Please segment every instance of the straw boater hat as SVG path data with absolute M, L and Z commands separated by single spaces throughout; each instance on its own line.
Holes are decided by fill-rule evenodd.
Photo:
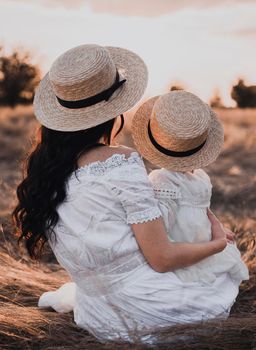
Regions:
M 132 129 L 133 137 L 136 147 L 143 157 L 155 165 L 174 171 L 189 171 L 206 166 L 215 160 L 219 154 L 224 140 L 224 136 L 223 129 L 216 115 L 207 104 L 191 93 L 184 91 L 173 91 L 158 97 L 154 97 L 146 101 L 138 110 L 135 114 L 132 125 Z
M 42 80 L 36 92 L 34 100 L 34 106 L 35 114 L 40 123 L 49 128 L 54 130 L 67 131 L 75 131 L 90 128 L 112 119 L 130 109 L 139 101 L 145 90 L 147 83 L 147 69 L 142 59 L 132 52 L 125 49 L 114 47 L 104 47 L 96 45 L 82 45 L 71 49 L 60 56 L 53 64 L 50 70 Z

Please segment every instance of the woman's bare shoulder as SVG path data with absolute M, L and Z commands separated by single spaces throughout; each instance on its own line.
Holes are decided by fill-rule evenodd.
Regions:
M 124 146 L 104 146 L 106 147 L 101 147 L 95 148 L 86 153 L 81 156 L 80 157 L 78 161 L 78 167 L 82 167 L 91 163 L 99 161 L 104 161 L 111 157 L 112 155 L 117 154 L 124 154 L 127 159 L 135 150 L 132 148 Z
M 113 147 L 109 147 L 111 153 L 114 154 L 126 154 L 124 155 L 129 156 L 132 154 L 130 153 L 136 152 L 136 150 L 130 147 L 122 146 L 111 146 Z

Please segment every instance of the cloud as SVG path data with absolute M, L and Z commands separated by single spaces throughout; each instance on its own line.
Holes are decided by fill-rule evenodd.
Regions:
M 233 32 L 232 34 L 235 35 L 243 37 L 248 37 L 253 38 L 251 37 L 256 37 L 256 28 L 243 28 L 245 29 L 241 29 Z
M 135 16 L 140 16 L 153 17 L 184 9 L 185 8 L 201 8 L 214 7 L 220 5 L 233 5 L 238 3 L 254 2 L 255 0 L 212 0 L 152 0 L 87 0 L 88 5 L 96 12 L 109 12 L 120 15 Z
M 39 3 L 45 6 L 72 8 L 78 8 L 83 6 L 87 6 L 96 13 L 109 13 L 117 15 L 126 16 L 156 17 L 187 8 L 201 8 L 216 7 L 220 5 L 230 5 L 250 3 L 255 3 L 255 0 L 38 0 Z M 28 2 L 35 3 L 35 0 L 23 0 L 23 2 Z M 20 0 L 14 0 L 20 3 Z

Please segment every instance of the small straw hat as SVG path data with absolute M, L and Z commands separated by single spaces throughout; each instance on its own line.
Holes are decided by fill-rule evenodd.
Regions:
M 34 104 L 35 115 L 42 125 L 54 130 L 65 131 L 76 131 L 90 128 L 105 122 L 116 117 L 132 108 L 141 98 L 146 88 L 148 75 L 146 66 L 142 59 L 134 53 L 125 49 L 114 47 L 105 47 L 89 44 L 91 45 L 82 45 L 71 49 L 59 56 L 53 64 L 49 71 L 41 81 L 35 93 Z
M 185 91 L 173 91 L 161 96 L 157 96 L 150 99 L 143 103 L 135 114 L 132 123 L 132 132 L 134 141 L 137 149 L 143 157 L 155 165 L 165 168 L 172 171 L 189 171 L 206 166 L 215 160 L 219 154 L 224 141 L 224 135 L 223 128 L 217 116 L 210 107 L 199 98 L 193 94 Z

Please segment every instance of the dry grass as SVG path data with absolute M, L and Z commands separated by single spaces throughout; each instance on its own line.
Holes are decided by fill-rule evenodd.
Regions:
M 45 256 L 42 263 L 35 263 L 30 260 L 24 251 L 17 248 L 9 213 L 13 205 L 14 193 L 15 186 L 21 177 L 20 160 L 31 143 L 30 139 L 37 127 L 30 106 L 14 110 L 4 109 L 0 110 L 0 172 L 1 176 L 0 189 L 0 240 L 1 244 L 0 253 L 0 349 L 142 349 L 146 347 L 138 344 L 132 346 L 125 344 L 100 344 L 91 335 L 75 326 L 72 320 L 72 314 L 61 315 L 49 310 L 41 311 L 36 306 L 39 295 L 45 291 L 56 288 L 69 278 L 56 262 L 49 250 Z M 213 202 L 213 208 L 223 222 L 231 227 L 236 233 L 237 243 L 250 270 L 251 276 L 250 281 L 242 284 L 240 293 L 235 304 L 232 309 L 231 316 L 227 321 L 218 321 L 200 325 L 181 326 L 166 330 L 159 336 L 162 340 L 162 345 L 158 348 L 169 349 L 234 349 L 245 350 L 256 349 L 256 240 L 256 171 L 255 153 L 256 149 L 256 110 L 220 110 L 221 117 L 225 126 L 226 138 L 224 150 L 217 162 L 208 168 L 214 185 Z M 131 143 L 128 128 L 120 138 L 120 142 Z M 186 337 L 182 340 L 175 340 L 179 335 Z

